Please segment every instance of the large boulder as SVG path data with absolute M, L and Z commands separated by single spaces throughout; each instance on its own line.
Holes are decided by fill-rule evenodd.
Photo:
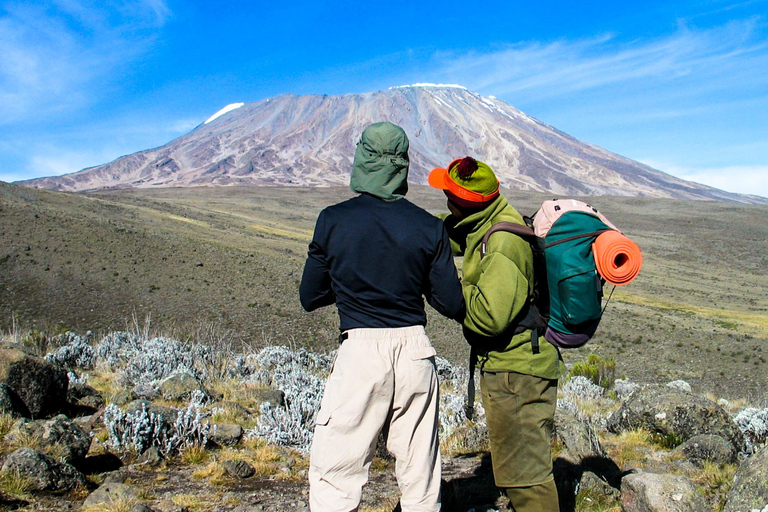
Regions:
M 704 434 L 712 434 L 721 436 L 740 449 L 745 445 L 743 435 L 736 424 L 722 407 L 704 397 L 689 393 L 680 389 L 664 386 L 649 386 L 634 392 L 618 411 L 612 414 L 608 421 L 608 430 L 615 433 L 636 429 L 646 429 L 670 441 L 670 444 L 678 445 L 697 435 Z
M 724 512 L 748 512 L 755 510 L 763 511 L 768 505 L 768 446 L 766 446 L 742 463 L 734 478 L 734 482 L 727 496 Z
M 11 388 L 4 384 L 0 384 L 0 413 L 9 415 L 15 417 L 29 416 L 29 412 L 26 406 L 17 394 Z
M 7 440 L 21 444 L 24 439 L 33 439 L 39 442 L 42 450 L 68 463 L 74 463 L 80 461 L 86 457 L 91 443 L 91 437 L 79 425 L 73 422 L 63 415 L 59 415 L 49 420 L 37 420 L 33 421 L 23 420 L 18 421 L 6 436 Z
M 591 458 L 602 458 L 606 457 L 606 453 L 600 441 L 594 428 L 590 425 L 578 419 L 575 414 L 562 408 L 557 408 L 554 420 L 555 420 L 554 435 L 563 445 L 564 452 L 562 456 L 574 463 L 579 464 L 586 459 Z
M 703 497 L 689 479 L 680 475 L 645 473 L 636 473 L 625 476 L 622 481 L 621 490 L 621 499 L 624 512 L 701 512 L 711 510 Z
M 699 467 L 703 466 L 704 462 L 711 462 L 717 464 L 734 464 L 737 460 L 738 452 L 732 443 L 718 435 L 708 434 L 701 434 L 693 437 L 675 449 L 676 452 L 680 453 L 689 461 Z
M 30 483 L 30 491 L 65 492 L 86 484 L 86 477 L 70 465 L 56 460 L 43 453 L 30 448 L 21 448 L 10 454 L 1 468 L 3 473 L 15 472 L 28 478 Z
M 190 399 L 195 391 L 200 391 L 206 396 L 208 395 L 207 391 L 191 373 L 185 372 L 180 372 L 172 375 L 162 380 L 159 386 L 159 392 L 163 399 L 170 401 L 186 401 Z
M 52 417 L 65 409 L 67 405 L 67 393 L 69 381 L 66 370 L 59 366 L 52 364 L 32 355 L 20 347 L 13 344 L 5 343 L 0 346 L 0 383 L 3 383 L 15 393 L 25 405 L 27 410 L 25 415 L 35 419 Z

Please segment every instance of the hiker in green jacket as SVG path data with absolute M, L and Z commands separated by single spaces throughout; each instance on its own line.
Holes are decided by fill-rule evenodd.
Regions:
M 558 496 L 553 477 L 550 439 L 552 434 L 556 404 L 557 380 L 565 369 L 558 350 L 542 337 L 532 340 L 532 330 L 520 325 L 529 312 L 533 291 L 533 256 L 528 242 L 510 232 L 496 232 L 489 238 L 485 256 L 481 258 L 481 239 L 496 222 L 524 223 L 522 217 L 499 192 L 499 181 L 489 166 L 470 157 L 452 161 L 447 169 L 434 169 L 429 176 L 429 185 L 445 191 L 450 214 L 443 216 L 454 254 L 463 256 L 462 285 L 466 308 L 462 331 L 477 357 L 477 367 L 481 372 L 481 395 L 486 414 L 495 482 L 497 486 L 504 489 L 516 512 L 542 512 L 559 511 Z

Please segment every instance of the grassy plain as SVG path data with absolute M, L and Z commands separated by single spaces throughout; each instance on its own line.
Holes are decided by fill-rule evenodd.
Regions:
M 274 343 L 329 352 L 336 344 L 337 320 L 334 307 L 307 315 L 298 304 L 298 288 L 307 247 L 317 214 L 323 207 L 352 196 L 348 188 L 226 188 L 136 189 L 85 194 L 67 194 L 0 184 L 0 329 L 31 328 L 47 335 L 64 330 L 93 331 L 98 335 L 110 330 L 126 329 L 131 319 L 151 317 L 156 330 L 183 338 L 225 333 L 234 344 L 256 348 Z M 563 353 L 567 365 L 586 359 L 591 351 L 605 358 L 617 358 L 617 374 L 643 383 L 686 379 L 699 392 L 732 399 L 745 398 L 755 405 L 767 406 L 768 360 L 768 207 L 728 203 L 596 196 L 588 199 L 643 249 L 644 265 L 639 277 L 628 286 L 615 289 L 595 339 L 584 348 Z M 463 365 L 469 353 L 457 327 L 430 310 L 428 330 L 441 356 Z M 446 210 L 442 193 L 426 187 L 413 187 L 407 198 L 435 213 Z M 524 213 L 532 213 L 547 195 L 508 192 L 506 197 Z

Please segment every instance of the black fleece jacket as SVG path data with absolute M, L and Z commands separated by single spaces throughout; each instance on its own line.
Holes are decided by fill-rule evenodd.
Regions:
M 459 322 L 464 318 L 464 305 L 461 287 L 451 253 L 449 240 L 442 221 L 406 200 L 385 201 L 366 194 L 323 209 L 318 218 L 300 286 L 301 305 L 308 311 L 336 303 L 342 331 L 357 328 L 392 328 L 427 324 L 423 296 L 440 313 Z

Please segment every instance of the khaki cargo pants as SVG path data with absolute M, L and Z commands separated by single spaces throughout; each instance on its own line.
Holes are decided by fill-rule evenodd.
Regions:
M 388 426 L 387 448 L 396 458 L 396 475 L 401 494 L 402 512 L 436 512 L 440 510 L 440 490 L 441 462 L 438 438 L 438 383 L 434 359 L 435 351 L 421 326 L 392 329 L 356 329 L 347 331 L 348 338 L 341 344 L 325 389 L 316 424 L 310 458 L 309 480 L 310 484 L 310 509 L 314 512 L 350 512 L 358 509 L 379 434 L 383 427 Z
M 559 512 L 558 496 L 552 473 L 551 440 L 553 429 L 557 395 L 557 380 L 542 379 L 534 376 L 510 372 L 493 373 L 483 372 L 481 378 L 482 401 L 486 414 L 495 483 L 499 487 L 503 488 L 510 499 L 513 510 L 517 512 Z

